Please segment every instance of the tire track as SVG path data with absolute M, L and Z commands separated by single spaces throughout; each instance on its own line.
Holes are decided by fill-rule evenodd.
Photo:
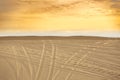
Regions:
M 14 55 L 15 59 L 16 71 L 16 80 L 19 80 L 20 72 L 20 65 L 18 64 L 18 60 L 17 55 L 20 55 L 18 54 L 17 53 L 15 49 L 15 46 L 12 46 L 13 53 L 15 56 Z
M 63 69 L 65 65 L 70 61 L 71 61 L 71 59 L 75 57 L 78 53 L 76 53 L 72 55 L 69 59 L 65 61 L 66 62 L 62 64 L 64 65 L 61 65 L 61 66 Z M 53 80 L 55 80 L 60 73 L 61 71 L 59 69 L 58 71 L 54 77 Z
M 44 62 L 43 64 L 45 56 L 45 50 L 46 46 L 44 40 L 43 42 L 43 46 L 41 55 L 38 68 L 35 76 L 35 80 L 39 80 L 40 75 L 41 76 L 43 66 Z
M 30 70 L 30 74 L 31 80 L 33 80 L 33 70 L 30 57 L 25 48 L 23 47 L 25 46 L 21 46 L 22 49 L 26 57 L 27 57 L 29 70 Z
M 52 56 L 50 69 L 47 79 L 48 80 L 52 80 L 53 78 L 54 67 L 56 54 L 56 45 L 54 44 L 53 43 L 51 39 L 50 41 L 52 49 Z
M 83 55 L 82 59 L 81 57 L 80 60 L 79 59 L 76 65 L 73 67 L 73 71 L 74 70 L 74 67 L 76 67 L 77 64 L 78 64 L 84 59 L 88 56 L 88 54 L 84 54 L 86 55 Z M 72 70 L 71 72 L 69 72 L 65 79 L 65 80 L 69 80 L 70 76 L 74 73 L 73 72 Z

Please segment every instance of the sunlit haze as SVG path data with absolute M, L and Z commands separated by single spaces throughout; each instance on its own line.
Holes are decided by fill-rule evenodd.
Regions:
M 111 4 L 115 2 L 110 2 L 110 0 L 99 1 L 91 0 L 50 0 L 52 1 L 46 0 L 26 0 L 28 1 L 22 0 L 19 1 L 15 0 L 7 0 L 9 1 L 5 0 L 6 1 L 0 1 L 0 7 L 2 6 L 2 8 L 0 8 L 0 27 L 1 32 L 33 32 L 60 31 L 75 31 L 79 32 L 87 31 L 92 32 L 96 31 L 101 32 L 118 32 L 120 31 L 120 27 L 119 23 L 120 23 L 119 19 L 120 19 L 119 15 L 116 15 L 117 11 L 116 9 L 112 8 Z M 8 6 L 3 6 L 6 5 Z

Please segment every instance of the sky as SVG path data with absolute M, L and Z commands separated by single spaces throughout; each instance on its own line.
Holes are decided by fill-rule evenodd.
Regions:
M 101 33 L 105 32 L 104 34 L 108 34 L 106 32 L 111 33 L 117 33 L 118 34 L 120 30 L 120 18 L 119 13 L 120 15 L 119 8 L 119 4 L 120 4 L 119 0 L 1 0 L 0 3 L 0 33 L 6 33 L 6 35 L 9 33 L 38 33 L 45 32 L 43 33 L 50 32 L 64 32 L 69 31 L 72 33 L 76 32 L 80 32 L 79 34 L 81 35 L 81 32 L 90 32 L 88 34 L 92 33 L 97 34 L 97 32 Z

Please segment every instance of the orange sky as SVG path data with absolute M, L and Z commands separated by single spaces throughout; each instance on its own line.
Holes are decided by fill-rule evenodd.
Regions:
M 114 15 L 109 15 L 114 13 L 114 10 L 110 8 L 109 3 L 97 2 L 92 2 L 92 0 L 88 2 L 88 1 L 81 0 L 82 1 L 82 2 L 74 4 L 71 4 L 71 0 L 68 0 L 68 2 L 65 2 L 61 0 L 61 2 L 56 2 L 54 6 L 53 3 L 51 7 L 51 5 L 42 6 L 42 7 L 37 4 L 27 5 L 20 2 L 19 4 L 21 5 L 15 7 L 17 8 L 12 10 L 13 11 L 6 12 L 2 12 L 0 15 L 1 18 L 0 19 L 1 20 L 0 25 L 0 29 L 3 31 L 29 31 L 27 32 L 32 31 L 70 31 L 119 31 L 119 26 L 117 25 L 119 22 L 119 17 L 117 17 Z M 42 3 L 40 2 L 41 5 L 46 3 Z M 79 0 L 77 0 L 75 1 L 81 1 Z M 47 3 L 50 4 L 50 2 Z M 16 3 L 13 4 L 16 5 Z

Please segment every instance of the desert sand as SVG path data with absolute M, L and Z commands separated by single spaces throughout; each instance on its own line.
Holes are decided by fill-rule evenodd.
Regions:
M 119 38 L 115 38 L 95 37 L 89 37 L 85 36 L 87 37 L 0 37 L 0 80 L 120 80 L 120 40 Z

